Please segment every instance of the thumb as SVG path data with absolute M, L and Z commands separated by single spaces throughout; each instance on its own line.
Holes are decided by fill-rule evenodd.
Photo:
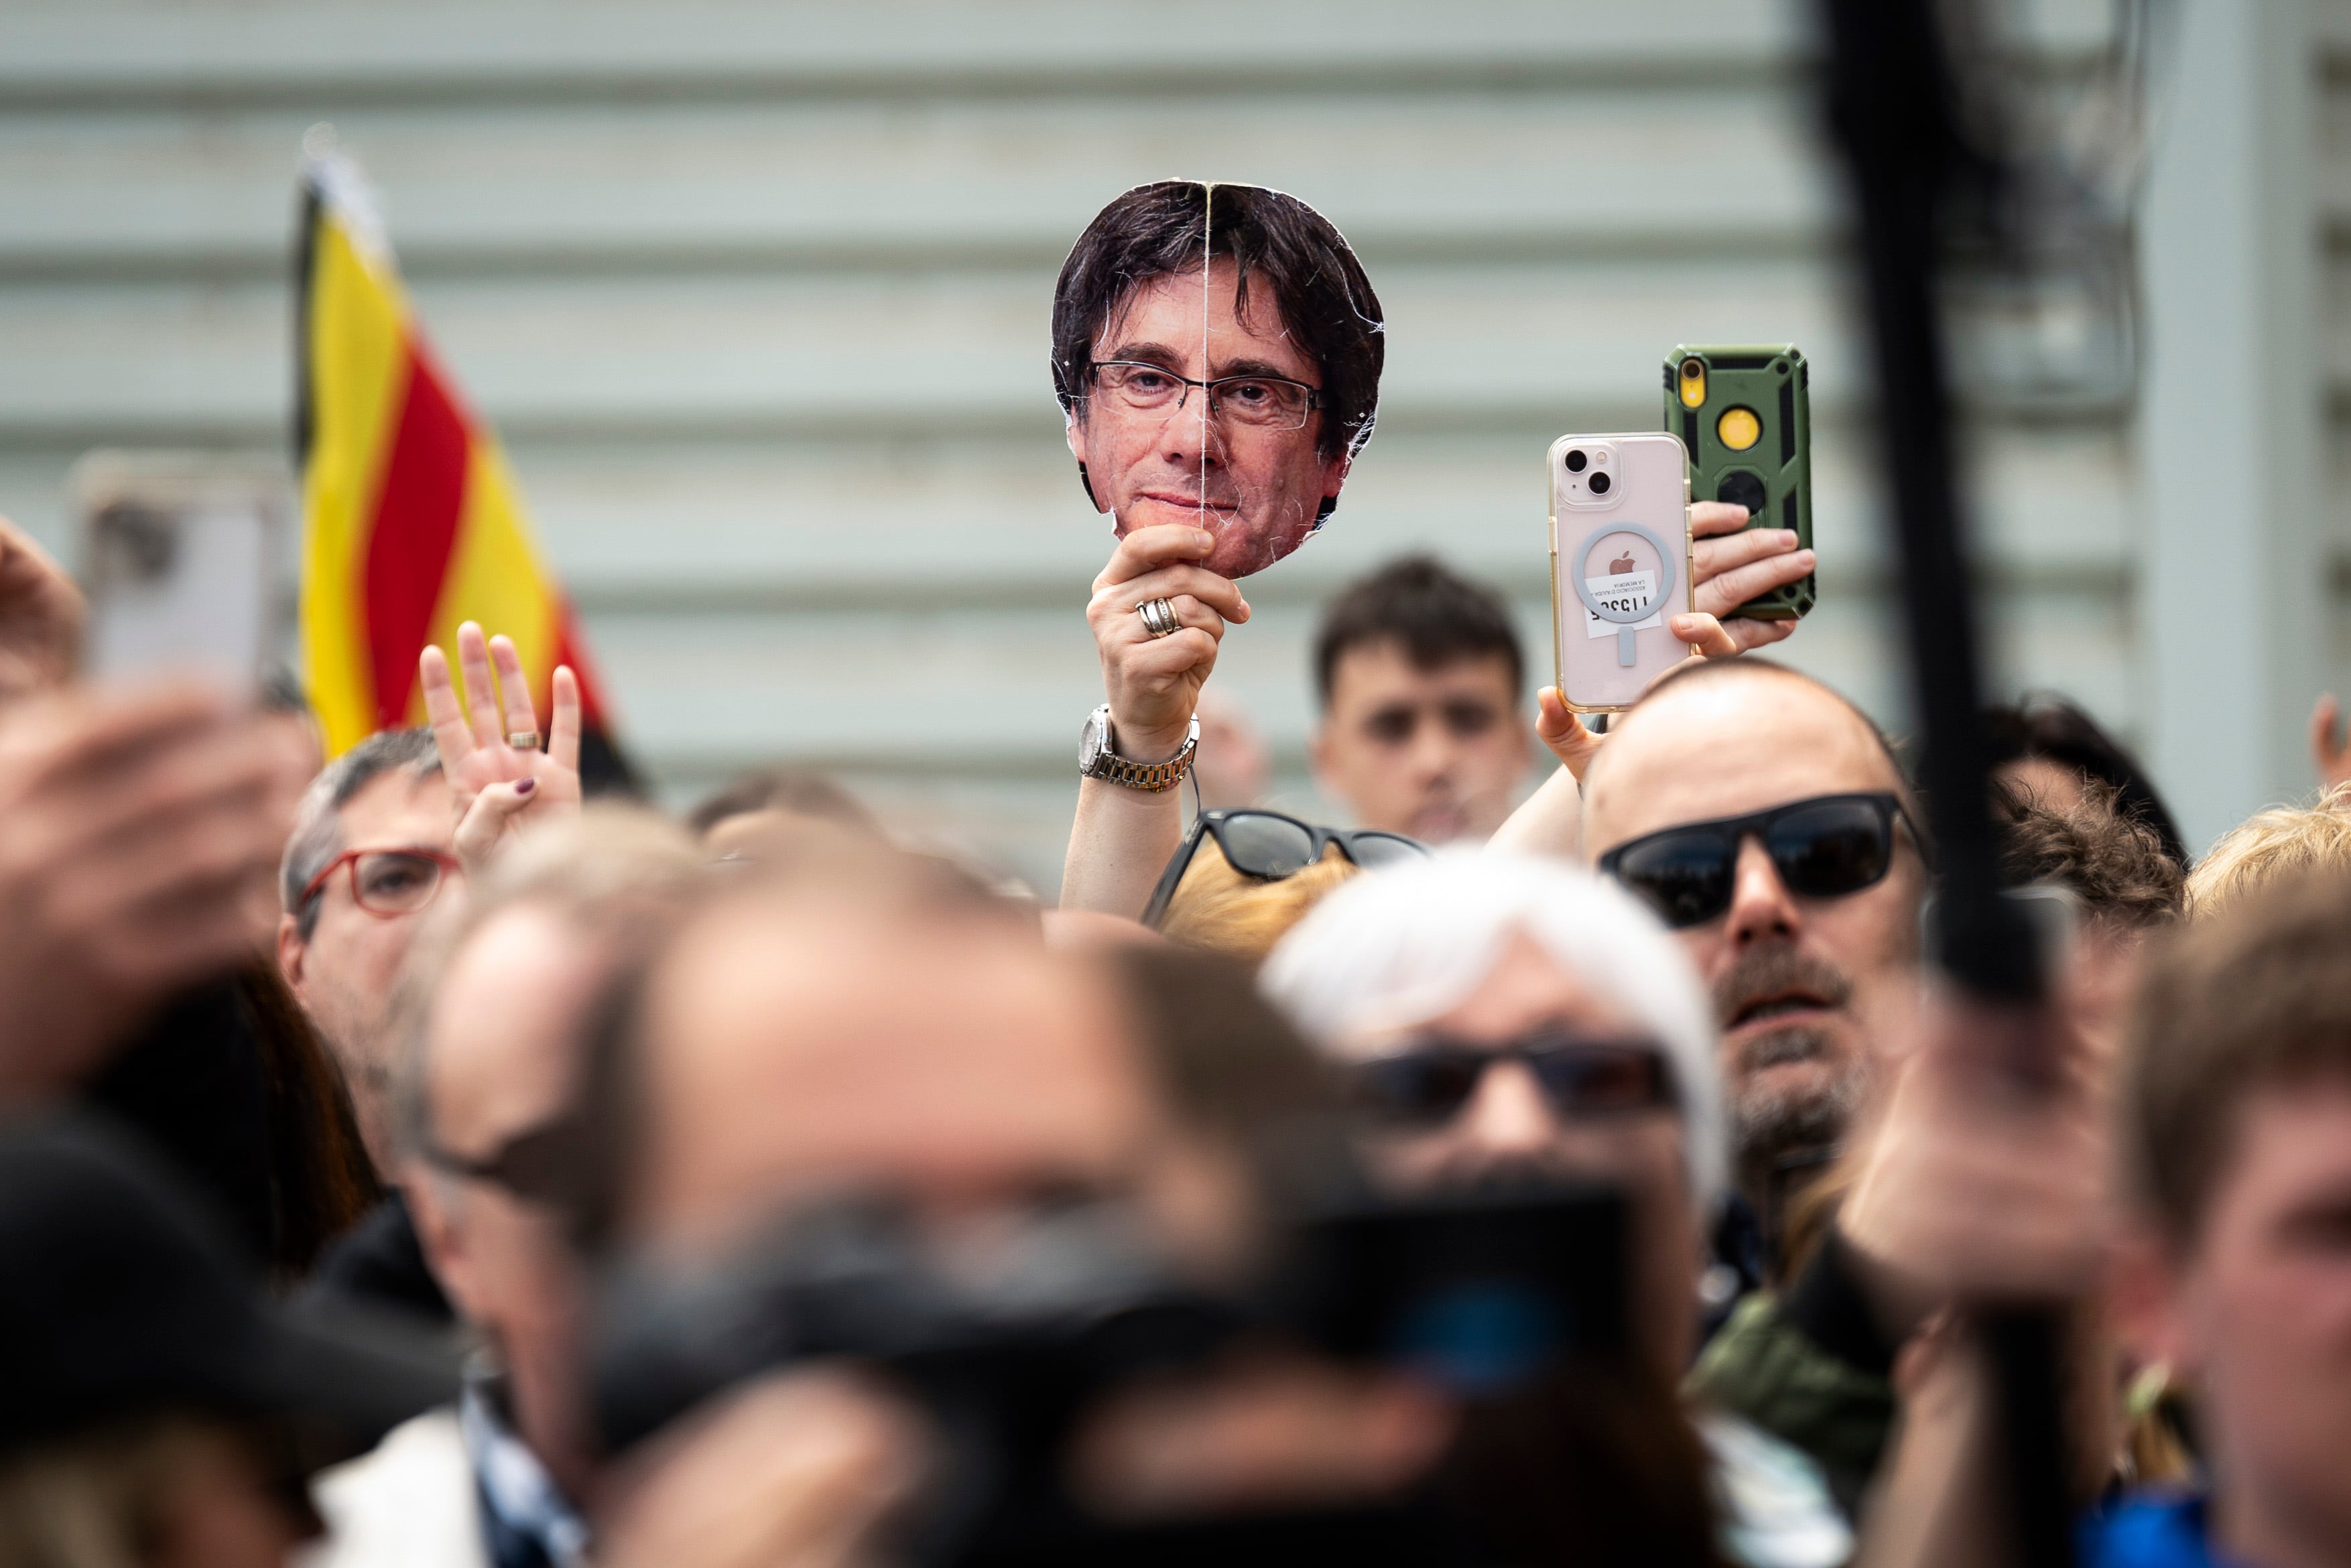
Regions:
M 538 785 L 536 778 L 528 778 L 486 786 L 476 796 L 458 825 L 455 836 L 456 852 L 470 871 L 477 870 L 508 830 L 514 818 L 534 802 Z
M 1539 692 L 1536 730 L 1538 736 L 1579 782 L 1604 737 L 1591 733 L 1579 716 L 1568 708 L 1558 688 L 1547 685 Z

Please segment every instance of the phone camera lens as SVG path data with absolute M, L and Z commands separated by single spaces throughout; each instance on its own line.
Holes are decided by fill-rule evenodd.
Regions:
M 1702 372 L 1703 367 L 1701 362 L 1694 357 L 1684 361 L 1680 367 L 1680 374 L 1686 380 L 1696 380 Z
M 1586 454 L 1579 448 L 1571 451 L 1565 455 L 1564 465 L 1570 473 L 1582 473 L 1587 465 Z
M 1610 477 L 1605 473 L 1594 473 L 1589 482 L 1592 492 L 1596 495 L 1605 494 L 1611 486 Z

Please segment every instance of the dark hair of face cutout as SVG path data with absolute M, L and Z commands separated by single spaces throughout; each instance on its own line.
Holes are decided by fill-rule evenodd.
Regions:
M 1358 451 L 1373 432 L 1384 350 L 1382 308 L 1352 249 L 1332 225 L 1307 204 L 1288 194 L 1249 185 L 1167 180 L 1131 189 L 1102 209 L 1079 237 L 1057 280 L 1051 322 L 1053 374 L 1057 397 L 1066 412 L 1081 419 L 1097 338 L 1139 287 L 1160 277 L 1198 270 L 1211 258 L 1232 258 L 1238 273 L 1237 306 L 1246 312 L 1253 284 L 1267 287 L 1286 329 L 1318 367 L 1323 397 L 1317 447 L 1324 460 Z

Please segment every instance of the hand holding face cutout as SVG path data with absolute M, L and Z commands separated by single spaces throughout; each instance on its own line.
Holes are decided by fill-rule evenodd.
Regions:
M 1199 564 L 1217 549 L 1216 537 L 1202 528 L 1173 524 L 1136 529 L 1121 539 L 1092 587 L 1087 615 L 1098 649 L 1118 754 L 1145 764 L 1173 757 L 1185 743 L 1200 690 L 1213 670 L 1227 622 L 1246 622 L 1251 612 L 1237 584 Z M 1181 628 L 1166 636 L 1155 636 L 1136 606 L 1158 599 L 1167 600 Z

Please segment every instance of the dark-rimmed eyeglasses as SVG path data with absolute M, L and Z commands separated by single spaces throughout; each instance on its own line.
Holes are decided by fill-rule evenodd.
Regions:
M 1191 389 L 1205 390 L 1210 417 L 1228 416 L 1234 423 L 1275 430 L 1292 431 L 1302 428 L 1322 402 L 1319 389 L 1287 378 L 1261 375 L 1230 376 L 1205 382 L 1183 377 L 1162 366 L 1138 361 L 1090 361 L 1087 373 L 1101 395 L 1119 409 L 1141 414 L 1165 414 L 1185 407 Z
M 1403 835 L 1374 830 L 1339 830 L 1312 825 L 1279 812 L 1250 808 L 1204 810 L 1167 865 L 1143 917 L 1144 925 L 1157 928 L 1204 837 L 1213 837 L 1228 864 L 1241 874 L 1278 882 L 1322 861 L 1329 846 L 1336 845 L 1346 859 L 1364 870 L 1430 855 L 1427 846 Z
M 1740 845 L 1750 837 L 1760 842 L 1789 893 L 1806 897 L 1833 898 L 1855 894 L 1881 882 L 1892 867 L 1896 823 L 1907 824 L 1915 845 L 1924 843 L 1896 797 L 1889 792 L 1856 792 L 1803 799 L 1748 815 L 1682 824 L 1629 841 L 1599 856 L 1598 868 L 1648 902 L 1668 926 L 1684 929 L 1723 915 L 1733 899 Z
M 356 849 L 344 851 L 311 879 L 302 892 L 297 909 L 307 908 L 336 873 L 350 866 L 354 902 L 362 910 L 380 918 L 392 918 L 415 913 L 431 904 L 449 873 L 463 873 L 460 861 L 448 852 L 419 847 L 391 849 Z
M 1497 1044 L 1461 1040 L 1440 1035 L 1426 1036 L 1403 1049 L 1360 1062 L 1352 1069 L 1354 1103 L 1366 1115 L 1393 1128 L 1427 1131 L 1451 1121 L 1474 1096 L 1489 1070 L 1500 1061 L 1518 1061 L 1534 1077 L 1553 1113 L 1564 1120 L 1590 1120 L 1675 1107 L 1679 1100 L 1667 1059 L 1655 1041 L 1640 1037 L 1597 1037 L 1554 1027 Z
M 478 1159 L 462 1155 L 428 1138 L 420 1153 L 427 1163 L 445 1172 L 501 1187 L 512 1195 L 538 1204 L 558 1204 L 573 1191 L 573 1176 L 579 1166 L 583 1124 L 573 1115 L 563 1114 L 517 1133 Z

